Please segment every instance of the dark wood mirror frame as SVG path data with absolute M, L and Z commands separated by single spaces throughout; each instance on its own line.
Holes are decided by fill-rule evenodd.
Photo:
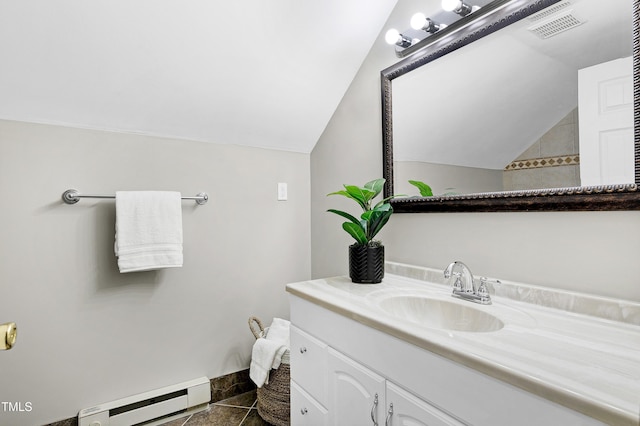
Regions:
M 412 198 L 402 197 L 391 200 L 395 212 L 405 213 L 436 212 L 562 211 L 640 210 L 640 0 L 633 0 L 633 52 L 635 184 L 543 189 L 537 190 L 495 192 L 441 197 Z M 383 162 L 383 176 L 386 180 L 383 196 L 388 197 L 394 195 L 392 106 L 392 80 L 486 36 L 545 8 L 561 0 L 513 0 L 508 6 L 487 16 L 481 16 L 468 27 L 449 37 L 444 37 L 421 51 L 381 71 Z

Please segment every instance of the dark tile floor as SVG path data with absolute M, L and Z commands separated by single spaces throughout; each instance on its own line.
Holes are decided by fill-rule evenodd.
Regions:
M 261 419 L 256 408 L 256 391 L 255 390 L 224 400 L 210 404 L 209 409 L 181 419 L 174 420 L 163 425 L 164 426 L 270 426 L 270 424 Z

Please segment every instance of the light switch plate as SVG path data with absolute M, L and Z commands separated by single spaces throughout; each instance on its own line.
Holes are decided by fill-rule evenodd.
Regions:
M 278 183 L 278 201 L 284 201 L 288 199 L 288 192 L 287 183 Z

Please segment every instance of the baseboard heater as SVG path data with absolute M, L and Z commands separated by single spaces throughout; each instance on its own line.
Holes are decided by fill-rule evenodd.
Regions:
M 206 409 L 211 398 L 210 383 L 206 377 L 197 379 L 132 396 L 81 410 L 78 416 L 78 426 L 125 426 L 142 425 L 149 426 L 164 423 L 176 418 L 188 415 Z

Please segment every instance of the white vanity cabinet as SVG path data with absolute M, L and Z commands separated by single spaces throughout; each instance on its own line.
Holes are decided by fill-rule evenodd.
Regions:
M 359 363 L 332 348 L 292 325 L 291 332 L 291 419 L 293 425 L 371 425 L 400 426 L 404 425 L 461 426 L 461 423 Z
M 546 425 L 581 426 L 604 425 L 599 421 L 518 388 L 412 344 L 402 339 L 364 324 L 347 311 L 338 313 L 295 295 L 290 295 L 291 309 L 291 413 L 292 425 L 360 425 L 399 426 L 403 425 L 456 426 L 464 425 L 485 426 L 533 426 Z

